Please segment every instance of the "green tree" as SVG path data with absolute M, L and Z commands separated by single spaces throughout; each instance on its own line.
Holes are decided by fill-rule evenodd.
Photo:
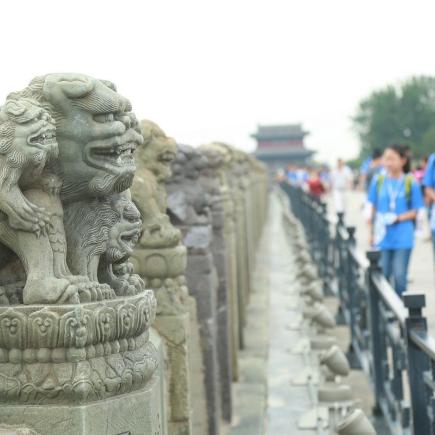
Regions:
M 420 76 L 422 77 L 413 77 L 397 86 L 390 85 L 374 92 L 360 102 L 355 115 L 352 119 L 354 129 L 360 138 L 361 146 L 361 156 L 368 156 L 374 148 L 383 149 L 391 143 L 402 143 L 410 146 L 414 157 L 419 158 L 435 150 L 435 77 Z

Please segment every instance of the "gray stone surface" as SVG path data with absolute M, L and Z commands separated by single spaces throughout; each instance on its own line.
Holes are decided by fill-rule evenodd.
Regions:
M 0 425 L 0 435 L 38 435 L 36 432 L 23 426 L 18 426 Z
M 138 149 L 137 158 L 138 175 L 132 186 L 133 198 L 143 218 L 143 233 L 138 247 L 133 254 L 134 261 L 141 276 L 154 291 L 157 299 L 157 316 L 155 327 L 165 343 L 166 353 L 165 367 L 167 375 L 167 403 L 168 433 L 172 435 L 201 434 L 203 425 L 207 421 L 205 407 L 202 407 L 204 392 L 201 388 L 202 374 L 202 367 L 195 358 L 200 352 L 200 344 L 196 333 L 197 329 L 195 301 L 189 294 L 184 274 L 187 263 L 186 254 L 186 247 L 181 244 L 181 232 L 172 225 L 167 214 L 167 199 L 165 183 L 172 175 L 170 162 L 175 158 L 176 147 L 174 140 L 170 138 L 154 123 L 145 119 L 139 123 L 145 143 Z M 193 378 L 196 368 L 198 380 Z
M 298 418 L 313 406 L 307 387 L 293 386 L 290 381 L 292 376 L 304 368 L 306 364 L 302 356 L 289 354 L 288 349 L 302 336 L 301 332 L 287 328 L 296 314 L 291 308 L 291 297 L 289 293 L 292 289 L 295 273 L 292 258 L 293 254 L 287 240 L 281 219 L 281 204 L 272 196 L 269 217 L 257 252 L 252 284 L 250 303 L 247 309 L 247 325 L 245 333 L 245 349 L 239 353 L 239 382 L 234 385 L 234 409 L 233 422 L 226 433 L 232 435 L 283 435 L 300 434 L 315 435 L 316 431 L 300 431 L 297 427 Z M 361 371 L 352 370 L 345 382 L 351 385 L 357 397 L 361 399 L 362 409 L 370 416 L 373 398 L 369 382 Z M 337 339 L 342 349 L 346 351 L 349 341 L 349 331 L 347 327 L 336 327 L 332 333 Z M 334 311 L 338 302 L 333 298 L 327 298 L 326 305 Z M 380 434 L 386 428 L 379 427 Z
M 256 261 L 252 278 L 252 288 L 250 302 L 246 314 L 245 347 L 239 354 L 239 381 L 233 385 L 234 404 L 233 421 L 228 431 L 228 435 L 262 435 L 266 434 L 267 418 L 267 405 L 268 383 L 267 375 L 270 329 L 270 295 L 271 291 L 269 270 L 270 260 L 270 230 L 267 226 L 257 250 Z
M 181 232 L 183 236 L 183 242 L 187 249 L 187 266 L 185 274 L 190 294 L 195 298 L 196 302 L 200 330 L 202 353 L 205 372 L 204 376 L 206 389 L 208 424 L 208 435 L 217 435 L 220 429 L 221 409 L 217 330 L 217 281 L 216 272 L 211 251 L 211 245 L 213 237 L 209 195 L 199 181 L 200 172 L 207 166 L 207 159 L 198 151 L 188 145 L 178 145 L 177 155 L 172 165 L 173 177 L 167 184 L 168 200 L 168 212 L 172 222 Z
M 11 424 L 23 424 L 32 428 L 42 435 L 56 435 L 63 434 L 67 435 L 90 434 L 116 435 L 130 432 L 131 435 L 161 434 L 161 415 L 159 414 L 160 392 L 158 376 L 154 376 L 144 389 L 124 395 L 120 395 L 110 399 L 93 402 L 83 406 L 70 406 L 54 405 L 46 406 L 30 405 L 26 406 L 12 405 L 4 405 L 0 407 L 0 421 L 7 421 Z
M 168 418 L 167 414 L 169 409 L 168 399 L 167 374 L 166 368 L 167 354 L 164 342 L 158 333 L 154 328 L 150 328 L 150 342 L 154 345 L 159 362 L 158 368 L 156 372 L 156 377 L 158 377 L 159 399 L 158 408 L 158 412 L 160 415 L 160 431 L 156 434 L 163 435 L 168 435 Z

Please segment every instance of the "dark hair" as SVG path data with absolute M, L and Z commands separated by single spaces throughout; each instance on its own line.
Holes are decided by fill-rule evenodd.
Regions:
M 375 148 L 372 153 L 372 159 L 374 160 L 380 158 L 382 155 L 382 151 L 380 149 L 376 148 Z
M 393 151 L 398 154 L 401 158 L 405 159 L 405 162 L 403 166 L 403 170 L 405 174 L 412 172 L 411 171 L 411 162 L 409 153 L 410 149 L 411 148 L 407 145 L 397 144 L 392 144 L 388 146 L 385 148 Z

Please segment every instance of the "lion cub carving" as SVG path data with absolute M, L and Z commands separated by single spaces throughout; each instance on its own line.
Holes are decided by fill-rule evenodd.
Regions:
M 42 208 L 33 203 L 23 195 L 22 190 L 28 188 L 41 179 L 46 163 L 58 155 L 54 121 L 49 114 L 34 100 L 22 98 L 18 100 L 8 100 L 0 112 L 0 210 L 7 216 L 9 224 L 13 229 L 40 233 L 49 223 L 49 217 Z
M 26 279 L 22 299 L 25 304 L 40 303 L 80 303 L 80 293 L 95 287 L 87 278 L 72 276 L 66 263 L 66 244 L 63 223 L 63 211 L 59 196 L 61 183 L 56 175 L 49 170 L 50 163 L 59 155 L 54 121 L 48 112 L 36 101 L 30 98 L 11 96 L 0 109 L 0 242 L 12 250 L 20 259 L 26 274 Z M 96 298 L 102 298 L 106 287 L 98 288 Z

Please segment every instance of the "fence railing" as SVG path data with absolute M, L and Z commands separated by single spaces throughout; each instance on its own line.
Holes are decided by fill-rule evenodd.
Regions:
M 319 273 L 324 283 L 325 293 L 337 295 L 339 302 L 337 320 L 350 327 L 350 342 L 348 357 L 353 367 L 363 369 L 371 380 L 375 398 L 374 412 L 384 419 L 391 434 L 435 435 L 435 339 L 429 336 L 426 319 L 422 312 L 425 305 L 425 293 L 405 293 L 401 299 L 382 274 L 379 264 L 380 255 L 379 251 L 368 251 L 365 259 L 358 250 L 355 236 L 356 228 L 345 226 L 342 213 L 335 219 L 329 218 L 326 204 L 297 187 L 284 182 L 280 186 L 288 195 L 293 212 L 303 225 L 310 245 L 311 254 L 319 269 Z

